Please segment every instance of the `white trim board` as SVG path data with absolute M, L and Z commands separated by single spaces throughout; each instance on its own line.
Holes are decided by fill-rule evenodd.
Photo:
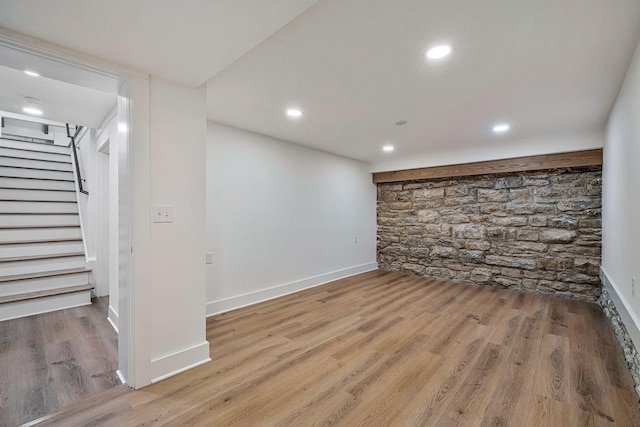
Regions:
M 119 324 L 119 317 L 118 315 L 111 305 L 109 305 L 108 310 L 108 314 L 107 319 L 110 324 L 117 334 L 119 334 L 118 326 Z
M 208 340 L 204 342 L 177 352 L 151 360 L 151 384 L 155 383 L 190 369 L 211 361 L 209 356 L 210 348 Z
M 296 281 L 275 286 L 257 291 L 222 299 L 209 302 L 206 305 L 206 311 L 207 317 L 237 309 L 276 298 L 325 284 L 329 282 L 341 279 L 374 270 L 378 268 L 377 262 L 373 262 L 336 271 Z
M 617 290 L 617 286 L 612 281 L 604 268 L 600 266 L 601 278 L 604 287 L 610 296 L 629 334 L 636 349 L 640 349 L 640 321 L 628 307 L 630 307 L 629 303 Z

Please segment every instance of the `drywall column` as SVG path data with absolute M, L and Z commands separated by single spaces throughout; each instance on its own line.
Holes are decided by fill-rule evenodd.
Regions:
M 640 395 L 640 357 L 636 350 L 640 348 L 640 192 L 637 187 L 640 179 L 640 120 L 640 46 L 639 45 L 626 76 L 625 80 L 608 121 L 604 151 L 603 180 L 603 253 L 602 270 L 605 288 L 605 310 L 614 320 L 614 329 L 623 342 L 627 358 L 636 379 L 636 389 Z M 619 314 L 607 312 L 606 307 L 613 308 L 613 303 Z M 620 319 L 626 328 L 617 328 L 616 324 Z M 612 301 L 606 301 L 609 295 Z M 631 340 L 635 345 L 635 350 L 631 344 Z
M 150 301 L 149 323 L 151 368 L 150 377 L 152 382 L 205 362 L 209 360 L 209 345 L 206 339 L 205 309 L 205 172 L 206 114 L 206 88 L 188 89 L 151 76 L 149 90 L 149 205 L 163 205 L 172 207 L 173 221 L 168 223 L 151 223 L 149 227 L 148 270 L 148 294 L 143 296 Z M 152 214 L 146 220 L 153 221 Z

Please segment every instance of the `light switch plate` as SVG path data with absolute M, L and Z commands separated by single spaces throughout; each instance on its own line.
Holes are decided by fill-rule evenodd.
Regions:
M 173 214 L 172 210 L 173 206 L 169 205 L 154 205 L 152 210 L 153 218 L 153 223 L 173 223 Z

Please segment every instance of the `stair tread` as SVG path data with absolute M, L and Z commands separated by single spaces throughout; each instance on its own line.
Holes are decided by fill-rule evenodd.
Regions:
M 0 230 L 21 229 L 33 229 L 54 228 L 76 228 L 81 226 L 79 225 L 13 225 L 11 226 L 0 226 Z
M 84 273 L 88 273 L 93 270 L 86 268 L 77 268 L 75 269 L 70 269 L 50 271 L 33 273 L 29 273 L 0 277 L 0 283 L 19 280 L 25 280 L 32 279 L 65 275 L 70 274 Z
M 72 179 L 67 179 L 51 178 L 29 177 L 16 176 L 0 175 L 0 178 L 15 179 L 21 179 L 36 180 L 51 181 L 72 182 L 76 182 Z M 12 166 L 7 166 L 10 167 Z
M 3 148 L 9 150 L 14 150 L 30 152 L 36 153 L 47 154 L 62 156 L 69 156 L 70 158 L 70 154 L 67 150 L 67 152 L 57 152 L 42 150 L 33 149 L 33 147 L 27 148 L 11 147 L 13 146 L 3 145 L 0 141 L 0 148 Z M 62 147 L 64 146 L 59 146 L 53 145 L 55 147 Z M 48 145 L 48 147 L 51 147 L 52 145 Z
M 0 158 L 15 159 L 34 161 L 47 162 L 65 164 L 71 164 L 71 160 L 64 160 L 66 161 L 58 160 L 42 159 L 27 157 L 6 155 L 0 154 Z M 8 150 L 8 147 L 1 147 L 3 148 L 7 148 Z M 56 154 L 54 153 L 47 153 L 50 154 Z
M 0 187 L 0 190 L 9 190 L 30 191 L 44 191 L 65 192 L 70 192 L 75 193 L 75 189 L 71 190 L 65 189 L 56 189 L 40 188 L 10 187 Z
M 74 172 L 72 171 L 63 170 L 55 169 L 42 168 L 32 167 L 21 166 L 9 165 L 0 165 L 0 166 L 5 168 L 24 169 L 33 170 L 44 171 L 59 172 L 64 173 L 68 173 L 72 174 Z
M 8 241 L 0 242 L 0 245 L 15 245 L 32 244 L 47 243 L 70 242 L 79 242 L 83 240 L 80 238 L 64 238 L 60 239 L 48 239 L 40 240 L 18 241 Z
M 41 255 L 36 255 L 20 257 L 0 258 L 0 263 L 11 262 L 23 261 L 40 260 L 60 258 L 67 258 L 71 257 L 84 256 L 84 252 L 70 252 L 68 253 L 53 254 Z
M 37 203 L 77 203 L 77 201 L 53 200 L 31 200 L 11 199 L 0 199 L 0 202 L 16 202 Z
M 93 289 L 93 286 L 89 285 L 80 285 L 78 286 L 68 287 L 62 288 L 58 288 L 47 290 L 4 296 L 0 296 L 0 304 L 3 304 L 47 297 L 79 292 L 86 291 Z
M 54 144 L 52 143 L 46 143 L 35 141 L 31 141 L 19 139 L 15 139 L 7 137 L 4 137 L 0 138 L 0 146 L 2 146 L 6 148 L 10 148 L 8 146 L 4 145 L 2 145 L 3 141 L 19 142 L 20 143 L 33 144 L 37 145 L 41 147 L 53 147 L 68 148 L 68 146 Z
M 1 228 L 9 228 L 7 229 L 16 228 L 22 229 L 29 228 L 39 229 L 42 228 L 80 228 L 80 225 L 54 225 L 50 226 L 45 225 L 41 226 L 20 226 L 12 227 L 14 226 L 6 227 L 0 227 Z

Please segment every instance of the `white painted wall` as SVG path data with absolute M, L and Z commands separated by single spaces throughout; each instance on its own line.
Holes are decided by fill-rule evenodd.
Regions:
M 214 252 L 214 264 L 207 266 L 207 314 L 214 314 L 376 268 L 376 191 L 366 164 L 209 121 L 207 140 L 207 250 Z
M 617 294 L 612 296 L 634 341 L 635 346 L 640 349 L 640 262 L 640 74 L 640 46 L 639 44 L 607 124 L 604 152 L 603 181 L 603 251 L 602 270 L 606 277 L 607 284 Z M 636 277 L 636 293 L 633 297 L 631 283 L 632 277 Z
M 209 346 L 206 340 L 205 307 L 205 193 L 206 97 L 205 87 L 194 89 L 185 88 L 151 76 L 149 90 L 149 159 L 148 168 L 150 205 L 173 205 L 173 223 L 150 223 L 149 230 L 148 269 L 149 292 L 143 298 L 148 298 L 150 306 L 150 338 L 151 380 L 155 381 L 190 366 L 209 361 Z M 134 180 L 137 171 L 134 166 Z M 153 220 L 149 214 L 147 221 Z

